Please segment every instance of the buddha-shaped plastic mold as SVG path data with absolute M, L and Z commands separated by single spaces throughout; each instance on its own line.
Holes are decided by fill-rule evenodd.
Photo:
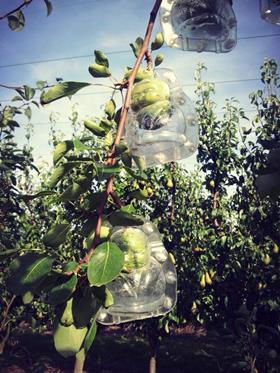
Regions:
M 261 17 L 268 22 L 280 25 L 280 0 L 260 0 L 260 7 Z
M 155 69 L 154 76 L 148 79 L 144 79 L 134 85 L 132 93 L 131 105 L 131 109 L 129 113 L 126 128 L 125 137 L 130 151 L 133 156 L 141 157 L 143 168 L 147 167 L 187 158 L 195 152 L 198 146 L 198 127 L 196 114 L 194 106 L 192 102 L 184 92 L 175 75 L 171 69 Z
M 107 285 L 113 296 L 114 300 L 114 304 L 107 309 L 103 308 L 99 312 L 97 320 L 102 324 L 108 325 L 115 324 L 148 318 L 166 314 L 175 306 L 177 298 L 177 281 L 176 270 L 162 242 L 161 237 L 155 225 L 147 220 L 142 226 L 132 227 L 115 227 L 112 233 L 110 240 L 115 243 L 124 251 L 125 257 L 125 261 L 123 270 L 119 276 L 111 283 Z
M 237 39 L 237 24 L 235 15 L 232 6 L 232 0 L 163 0 L 160 10 L 160 19 L 166 43 L 171 47 L 179 48 L 184 50 L 201 52 L 205 51 L 209 52 L 222 53 L 229 52 L 235 47 Z

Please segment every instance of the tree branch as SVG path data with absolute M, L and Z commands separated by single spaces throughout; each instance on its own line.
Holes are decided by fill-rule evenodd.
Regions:
M 22 8 L 29 5 L 33 0 L 24 0 L 24 2 L 16 8 L 10 11 L 2 16 L 0 16 L 0 21 L 8 17 L 14 13 L 18 11 Z
M 115 154 L 116 147 L 120 142 L 124 129 L 130 105 L 132 91 L 135 78 L 142 61 L 146 54 L 148 50 L 152 32 L 157 14 L 161 4 L 162 0 L 156 0 L 153 8 L 151 12 L 142 48 L 137 59 L 136 60 L 128 80 L 127 83 L 127 89 L 124 103 L 122 109 L 119 125 L 115 140 L 111 150 L 109 154 L 113 154 Z M 102 215 L 109 196 L 113 191 L 113 181 L 114 177 L 112 175 L 108 180 L 106 185 L 106 189 L 103 195 L 100 205 L 98 209 L 98 219 L 95 232 L 95 238 L 92 245 L 90 249 L 86 255 L 81 261 L 81 263 L 88 263 L 92 255 L 95 248 L 100 242 L 100 233 L 102 222 Z M 117 159 L 110 155 L 108 159 L 107 164 L 114 165 Z

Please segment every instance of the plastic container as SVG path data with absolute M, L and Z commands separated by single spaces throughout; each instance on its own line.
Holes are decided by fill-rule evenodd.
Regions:
M 231 51 L 235 47 L 237 40 L 237 24 L 235 15 L 232 6 L 232 0 L 163 0 L 160 10 L 160 18 L 165 40 L 168 46 L 190 51 L 224 53 Z
M 261 17 L 265 20 L 271 23 L 275 24 L 280 25 L 280 0 L 260 0 L 260 9 Z
M 161 237 L 155 225 L 147 220 L 142 226 L 132 227 L 115 227 L 110 240 L 121 246 L 121 241 L 124 233 L 132 230 L 136 230 L 137 239 L 134 241 L 137 245 L 141 236 L 145 237 L 145 250 L 141 247 L 137 250 L 137 254 L 141 255 L 135 269 L 128 268 L 126 272 L 122 272 L 113 282 L 107 285 L 114 298 L 114 304 L 107 309 L 102 308 L 98 315 L 97 321 L 102 324 L 109 325 L 138 320 L 163 315 L 170 311 L 175 306 L 177 298 L 177 278 L 175 268 L 162 242 Z
M 132 155 L 141 158 L 143 168 L 162 164 L 187 158 L 195 152 L 198 146 L 199 136 L 199 132 L 196 113 L 193 103 L 184 92 L 175 75 L 172 70 L 161 68 L 155 70 L 156 87 L 150 80 L 145 80 L 135 84 L 134 94 L 139 91 L 137 98 L 137 102 L 132 105 L 132 110 L 129 111 L 125 134 L 125 138 Z M 145 106 L 145 100 L 148 96 L 150 105 Z

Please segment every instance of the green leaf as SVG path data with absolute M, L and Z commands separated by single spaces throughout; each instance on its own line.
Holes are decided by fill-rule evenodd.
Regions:
M 17 101 L 23 101 L 23 98 L 20 96 L 14 96 L 11 101 L 14 101 L 12 102 Z
M 79 265 L 77 262 L 73 261 L 69 261 L 69 262 L 64 264 L 62 271 L 64 273 L 71 272 L 77 269 Z
M 92 288 L 86 287 L 83 291 L 83 293 L 79 293 L 75 294 L 73 302 L 73 313 L 75 325 L 79 327 L 83 327 L 88 325 L 93 317 L 95 317 L 99 310 L 102 304 L 100 300 L 93 294 Z
M 108 58 L 102 51 L 96 50 L 94 51 L 95 59 L 96 64 L 104 66 L 108 68 L 109 66 L 109 62 Z
M 41 104 L 43 105 L 47 104 L 64 97 L 72 96 L 76 93 L 81 89 L 90 85 L 90 83 L 78 82 L 68 81 L 70 82 L 65 82 L 59 83 L 55 85 L 46 91 L 42 92 L 40 99 Z
M 83 208 L 87 209 L 92 211 L 96 209 L 100 204 L 104 195 L 104 193 L 102 192 L 98 192 L 94 193 L 91 193 L 85 200 L 83 204 Z
M 25 195 L 19 196 L 25 201 L 27 201 L 42 197 L 49 196 L 49 195 L 53 195 L 56 193 L 52 191 L 42 191 L 40 192 L 39 192 L 33 195 Z
M 50 0 L 44 0 L 45 3 L 47 8 L 47 16 L 49 16 L 52 12 L 53 8 L 52 4 Z
M 24 87 L 24 91 L 26 100 L 28 100 L 28 101 L 32 99 L 34 97 L 35 93 L 35 89 L 30 87 L 26 85 L 22 86 Z
M 74 291 L 75 291 L 77 283 L 78 280 L 76 275 L 74 273 L 70 278 L 65 281 L 65 280 L 61 283 L 53 288 L 50 292 L 48 299 L 47 299 L 50 304 L 55 305 L 60 304 L 68 300 Z
M 106 165 L 99 163 L 97 163 L 95 164 L 97 172 L 100 175 L 98 176 L 102 176 L 104 175 L 108 177 L 115 174 L 120 173 L 121 170 L 119 166 L 117 165 L 109 166 L 111 165 Z
M 124 212 L 130 213 L 132 214 L 136 212 L 136 211 L 135 207 L 131 204 L 124 206 L 120 209 L 120 210 Z
M 106 103 L 105 110 L 105 112 L 110 120 L 112 120 L 114 118 L 116 107 L 115 101 L 112 99 L 110 99 L 110 101 Z
M 124 259 L 124 254 L 122 251 L 115 243 L 106 242 L 97 246 L 92 255 L 88 265 L 88 269 L 87 273 L 90 284 L 96 286 L 100 286 L 108 283 L 118 276 L 123 267 Z
M 17 253 L 21 250 L 22 250 L 21 248 L 17 248 L 15 249 L 9 249 L 4 251 L 0 251 L 0 260 L 3 260 L 12 256 Z
M 80 195 L 84 193 L 90 188 L 91 184 L 91 178 L 84 177 L 80 177 L 80 178 L 79 182 L 75 182 L 72 184 L 61 194 L 60 199 L 63 202 L 72 201 L 76 201 L 80 196 Z
M 40 80 L 36 82 L 36 86 L 39 90 L 43 90 L 45 87 L 47 83 L 47 81 L 44 81 Z
M 118 156 L 122 154 L 128 150 L 126 149 L 128 149 L 126 144 L 122 142 L 116 146 L 115 151 L 115 155 Z
M 93 147 L 91 146 L 86 145 L 81 141 L 79 139 L 75 139 L 74 138 L 73 143 L 75 150 L 80 151 L 93 150 Z
M 83 162 L 78 161 L 78 162 L 73 161 L 75 162 L 69 162 L 62 164 L 55 168 L 48 183 L 50 188 L 52 188 L 69 172 L 76 166 L 80 165 Z
M 73 142 L 69 140 L 58 143 L 55 147 L 53 157 L 53 164 L 56 165 L 56 164 L 59 160 L 63 158 L 64 155 L 72 149 L 74 148 Z
M 51 228 L 45 235 L 43 238 L 43 242 L 46 246 L 50 246 L 55 247 L 60 245 L 65 242 L 68 233 L 70 229 L 70 224 L 64 223 L 60 223 Z
M 106 131 L 95 122 L 90 120 L 85 120 L 84 122 L 84 126 L 95 135 L 97 136 L 104 137 L 106 135 Z
M 85 352 L 86 354 L 89 350 L 95 338 L 97 331 L 97 324 L 95 320 L 95 318 L 92 322 L 87 334 L 84 341 L 84 346 Z
M 144 222 L 143 218 L 137 215 L 133 214 L 131 214 L 125 211 L 120 210 L 114 212 L 109 216 L 109 220 L 112 225 L 115 226 L 138 226 L 143 224 Z
M 47 276 L 51 269 L 53 261 L 53 258 L 43 255 L 31 253 L 26 254 L 18 257 L 11 263 L 10 268 L 12 273 L 10 278 L 7 283 L 9 290 L 13 293 L 17 295 L 23 294 L 29 291 L 35 290 L 42 282 Z
M 140 53 L 143 46 L 143 42 L 144 42 L 142 38 L 140 37 L 138 37 L 135 41 L 135 43 L 130 43 L 130 47 L 131 47 L 134 54 L 136 58 L 138 57 Z
M 16 31 L 17 32 L 22 30 L 25 24 L 25 19 L 24 15 L 21 10 L 18 11 L 13 13 L 7 17 L 9 26 L 12 31 Z
M 67 357 L 74 356 L 81 348 L 89 328 L 76 328 L 74 324 L 68 326 L 64 326 L 58 323 L 54 331 L 54 344 L 56 349 L 62 356 Z
M 148 181 L 148 177 L 143 171 L 140 175 L 135 172 L 131 168 L 127 167 L 124 167 L 127 173 L 135 179 L 141 181 L 146 181 L 144 182 Z
M 140 190 L 142 189 L 139 189 L 135 190 L 129 193 L 129 197 L 134 198 L 138 200 L 144 200 L 148 198 L 149 198 L 149 194 L 147 190 L 146 189 Z
M 30 107 L 28 106 L 24 111 L 25 116 L 27 117 L 30 122 L 32 115 L 32 111 Z
M 94 77 L 96 78 L 107 77 L 111 76 L 111 73 L 109 69 L 105 66 L 98 64 L 91 64 L 88 69 L 90 74 Z

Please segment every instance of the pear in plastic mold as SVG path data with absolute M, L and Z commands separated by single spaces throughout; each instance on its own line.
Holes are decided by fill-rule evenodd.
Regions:
M 116 324 L 153 317 L 165 314 L 175 306 L 177 298 L 177 277 L 175 268 L 169 257 L 167 252 L 163 245 L 160 235 L 155 225 L 147 220 L 142 226 L 132 227 L 115 227 L 110 240 L 117 243 L 127 253 L 129 246 L 133 253 L 138 253 L 141 257 L 136 258 L 140 261 L 141 265 L 129 266 L 127 271 L 123 272 L 111 283 L 107 285 L 114 298 L 114 304 L 110 307 L 106 309 L 102 308 L 98 315 L 97 321 L 106 325 Z M 124 237 L 124 241 L 121 245 L 121 237 Z M 135 240 L 132 239 L 135 232 Z M 141 244 L 145 241 L 145 247 Z M 131 257 L 126 259 L 131 260 Z
M 232 0 L 163 0 L 160 9 L 160 19 L 163 32 L 166 43 L 171 47 L 179 48 L 184 50 L 201 52 L 205 51 L 209 52 L 222 53 L 229 52 L 235 47 L 237 39 L 237 24 L 235 15 L 232 6 Z
M 141 157 L 143 161 L 144 167 L 147 167 L 187 158 L 196 151 L 198 144 L 198 129 L 196 113 L 193 103 L 184 92 L 175 75 L 172 70 L 161 68 L 155 70 L 155 78 L 150 80 L 144 80 L 134 85 L 132 96 L 132 110 L 129 112 L 126 126 L 125 137 L 130 151 L 133 156 Z

